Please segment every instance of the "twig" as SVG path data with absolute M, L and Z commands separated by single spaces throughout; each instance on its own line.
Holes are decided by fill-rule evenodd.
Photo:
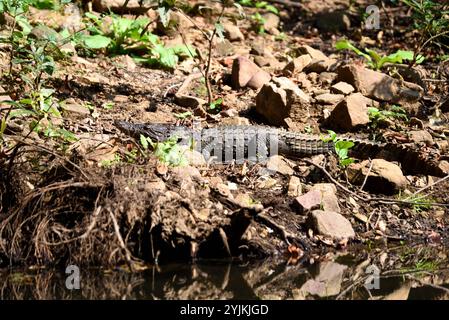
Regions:
M 410 197 L 406 198 L 406 200 L 409 199 L 413 196 L 422 192 L 427 189 L 432 187 L 439 183 L 440 183 L 448 179 L 449 179 L 449 175 L 448 175 L 444 177 L 431 184 L 424 187 L 420 189 L 413 193 Z
M 350 190 L 344 186 L 335 179 L 332 176 L 324 167 L 317 164 L 307 159 L 300 159 L 303 161 L 318 168 L 337 186 L 346 192 L 352 195 L 358 199 L 365 202 L 378 202 L 384 204 L 397 204 L 416 205 L 417 203 L 413 201 L 386 198 L 382 197 L 367 198 L 359 195 L 353 191 Z M 433 203 L 426 203 L 427 205 L 434 206 L 449 207 L 449 203 L 437 203 L 431 202 Z
M 120 232 L 120 229 L 117 221 L 114 215 L 110 209 L 107 209 L 112 220 L 116 236 L 120 246 L 124 251 L 126 260 L 128 265 L 130 268 L 132 272 L 134 272 L 134 268 L 130 252 L 129 251 L 125 244 Z
M 370 166 L 368 171 L 366 175 L 365 176 L 364 180 L 359 190 L 362 191 L 367 181 L 368 177 L 371 172 L 373 165 L 374 162 L 370 159 L 369 162 L 370 160 Z

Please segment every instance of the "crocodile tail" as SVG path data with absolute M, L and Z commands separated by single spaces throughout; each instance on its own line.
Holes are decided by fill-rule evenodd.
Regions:
M 349 153 L 350 155 L 359 159 L 363 159 L 376 158 L 376 156 L 380 153 L 383 148 L 383 144 L 367 140 L 355 139 L 347 139 L 343 138 L 342 140 L 345 141 L 349 141 L 354 143 L 353 147 L 349 149 Z
M 407 174 L 418 174 L 429 175 L 439 177 L 444 177 L 447 173 L 442 170 L 439 166 L 438 161 L 431 159 L 418 150 L 415 150 L 406 145 L 400 144 L 387 143 L 379 156 L 384 159 L 388 161 L 395 161 L 400 163 L 403 171 Z

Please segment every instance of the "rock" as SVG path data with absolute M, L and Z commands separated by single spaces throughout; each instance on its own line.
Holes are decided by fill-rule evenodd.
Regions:
M 298 209 L 298 212 L 302 214 L 313 209 L 315 209 L 320 208 L 321 200 L 322 196 L 320 191 L 316 190 L 312 190 L 304 194 L 299 196 L 295 198 L 295 205 Z
M 445 160 L 443 160 L 438 163 L 439 176 L 445 177 L 444 176 L 449 174 L 449 162 Z
M 235 89 L 244 88 L 252 79 L 251 85 L 254 86 L 259 85 L 265 81 L 271 78 L 269 74 L 258 67 L 255 63 L 251 61 L 247 58 L 240 56 L 233 60 L 232 71 L 232 84 Z M 251 78 L 256 77 L 253 79 Z
M 418 85 L 408 82 L 395 79 L 383 73 L 367 69 L 362 66 L 353 64 L 341 67 L 338 71 L 338 81 L 343 81 L 352 85 L 359 92 L 365 96 L 374 99 L 391 103 L 397 103 L 402 105 L 417 102 L 423 94 L 423 89 Z
M 399 166 L 383 159 L 373 159 L 371 171 L 369 173 L 364 189 L 375 193 L 394 194 L 397 190 L 404 189 L 408 183 Z M 360 185 L 362 184 L 369 170 L 370 164 L 370 160 L 366 160 L 359 163 L 350 165 L 347 170 L 349 179 L 352 183 Z
M 254 62 L 260 67 L 267 66 L 275 66 L 279 65 L 279 61 L 276 58 L 272 57 L 261 56 L 257 56 L 254 58 Z
M 331 59 L 327 58 L 328 59 L 324 60 L 313 59 L 311 63 L 306 67 L 305 66 L 304 72 L 311 73 L 309 72 L 322 73 L 332 69 L 333 65 L 337 62 L 335 59 Z
M 268 159 L 267 164 L 266 166 L 268 170 L 279 173 L 285 175 L 292 175 L 294 172 L 290 165 L 284 157 L 279 155 L 274 155 Z
M 231 23 L 224 23 L 223 26 L 226 38 L 230 40 L 231 41 L 242 41 L 245 39 L 243 34 L 239 28 L 235 25 Z
M 265 71 L 264 70 L 260 70 L 248 81 L 247 86 L 251 88 L 256 90 L 261 88 L 264 84 L 268 83 L 271 79 L 271 75 Z
M 293 176 L 291 176 L 289 182 L 288 186 L 288 190 L 287 194 L 290 196 L 295 197 L 297 197 L 302 194 L 302 186 L 299 177 Z
M 137 66 L 133 59 L 128 55 L 121 55 L 117 56 L 116 60 L 119 65 L 123 67 L 128 71 L 136 71 L 134 70 L 138 67 Z
M 331 72 L 323 72 L 319 75 L 318 79 L 322 84 L 329 85 L 334 82 L 334 81 L 337 77 L 338 76 L 337 73 Z
M 351 238 L 355 237 L 355 233 L 352 227 L 350 222 L 344 217 L 340 214 L 332 211 L 315 210 L 311 212 L 307 221 L 309 225 L 317 234 L 332 238 L 334 240 L 338 240 Z
M 150 8 L 144 5 L 140 5 L 139 0 L 129 0 L 125 9 L 124 5 L 127 0 L 92 0 L 93 9 L 98 12 L 107 12 L 111 11 L 117 13 L 122 13 L 126 12 L 131 13 L 144 13 Z
M 331 87 L 331 92 L 336 94 L 340 94 L 347 95 L 351 93 L 355 90 L 353 86 L 345 82 L 340 81 L 332 86 Z
M 193 109 L 206 104 L 207 102 L 206 100 L 196 97 L 188 95 L 182 94 L 178 94 L 178 92 L 175 96 L 175 102 L 179 105 L 186 108 L 191 108 Z
M 334 184 L 330 183 L 316 183 L 311 189 L 311 190 L 315 190 L 320 192 L 321 194 L 321 208 L 326 211 L 331 211 L 339 213 L 341 212 L 336 194 L 337 190 Z
M 331 12 L 324 12 L 319 14 L 315 17 L 316 21 L 316 25 L 318 29 L 322 32 L 330 32 L 335 33 L 339 31 L 348 31 L 351 27 L 351 23 L 350 19 L 347 14 L 343 11 L 333 11 Z
M 269 12 L 262 15 L 263 21 L 263 26 L 264 28 L 268 33 L 276 35 L 279 34 L 278 28 L 280 23 L 280 17 L 273 13 Z
M 352 130 L 358 126 L 365 125 L 370 122 L 368 114 L 368 109 L 366 104 L 367 100 L 361 93 L 355 93 L 348 96 L 343 100 L 334 108 L 329 117 L 326 121 L 331 127 L 338 129 L 342 129 L 348 131 Z
M 282 71 L 283 75 L 289 77 L 293 75 L 297 74 L 303 71 L 303 69 L 309 65 L 312 61 L 312 59 L 310 55 L 309 54 L 305 54 L 298 57 L 294 59 L 287 64 Z
M 305 45 L 300 47 L 299 46 L 298 51 L 302 54 L 308 54 L 313 59 L 311 60 L 325 61 L 329 59 L 324 53 L 319 50 L 313 48 L 307 45 Z
M 428 146 L 432 146 L 434 143 L 432 135 L 427 131 L 425 130 L 415 130 L 417 131 L 412 131 L 408 132 L 409 137 L 412 142 L 419 144 L 424 144 Z
M 81 105 L 71 98 L 66 100 L 65 101 L 61 106 L 66 113 L 75 118 L 83 118 L 83 119 L 91 115 L 89 109 Z
M 247 118 L 241 117 L 230 117 L 228 118 L 222 118 L 221 123 L 223 124 L 221 125 L 232 126 L 234 125 L 238 126 L 242 125 L 247 126 L 251 125 L 250 124 L 249 120 Z
M 317 296 L 322 298 L 334 296 L 340 293 L 341 289 L 341 284 L 343 280 L 344 271 L 347 269 L 347 266 L 330 261 L 325 261 L 320 263 L 317 271 L 317 275 L 314 279 L 310 279 L 305 282 L 298 291 L 293 291 L 295 301 L 296 300 L 301 299 L 299 300 L 305 299 L 308 295 Z
M 344 99 L 344 95 L 340 94 L 336 94 L 324 93 L 325 94 L 321 94 L 315 97 L 316 102 L 320 104 L 328 104 L 332 105 L 336 104 Z
M 263 86 L 256 97 L 256 111 L 264 117 L 271 124 L 280 126 L 281 125 L 285 125 L 285 119 L 289 117 L 299 109 L 304 109 L 310 104 L 310 97 L 306 94 L 296 85 L 290 80 L 287 78 L 281 77 L 279 78 L 274 78 L 268 83 Z

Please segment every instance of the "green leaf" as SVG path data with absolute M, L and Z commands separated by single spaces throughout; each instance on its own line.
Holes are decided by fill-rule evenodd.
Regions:
M 0 129 L 0 138 L 4 137 L 3 136 L 4 131 L 5 132 L 7 125 L 6 121 L 6 117 L 3 117 L 1 122 Z
M 352 158 L 345 158 L 347 159 L 342 159 L 339 161 L 341 166 L 345 167 L 353 163 L 354 163 L 354 159 Z
M 340 39 L 342 40 L 337 41 L 335 45 L 335 48 L 338 50 L 343 50 L 348 49 L 346 50 L 351 50 L 357 54 L 358 55 L 362 56 L 368 60 L 368 61 L 372 61 L 372 60 L 371 56 L 363 52 L 357 48 L 349 41 L 345 39 Z
M 324 143 L 325 142 L 335 141 L 337 136 L 337 135 L 334 131 L 330 130 L 328 130 L 329 137 L 328 135 L 328 137 L 322 136 L 321 135 L 321 139 Z
M 148 150 L 148 142 L 145 136 L 141 134 L 140 137 L 140 142 L 142 146 L 145 149 L 143 150 Z
M 100 49 L 108 47 L 108 46 L 111 42 L 111 39 L 107 37 L 100 35 L 94 35 L 92 36 L 88 36 L 84 37 L 84 43 L 88 48 L 93 49 Z

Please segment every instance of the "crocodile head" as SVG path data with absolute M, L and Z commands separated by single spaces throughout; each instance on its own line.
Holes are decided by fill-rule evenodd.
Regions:
M 142 135 L 149 138 L 155 142 L 162 142 L 172 137 L 177 136 L 181 140 L 192 134 L 190 129 L 182 126 L 177 126 L 172 124 L 156 123 L 140 124 L 136 124 L 120 120 L 116 120 L 113 124 L 117 127 L 123 132 L 133 137 L 138 139 Z

